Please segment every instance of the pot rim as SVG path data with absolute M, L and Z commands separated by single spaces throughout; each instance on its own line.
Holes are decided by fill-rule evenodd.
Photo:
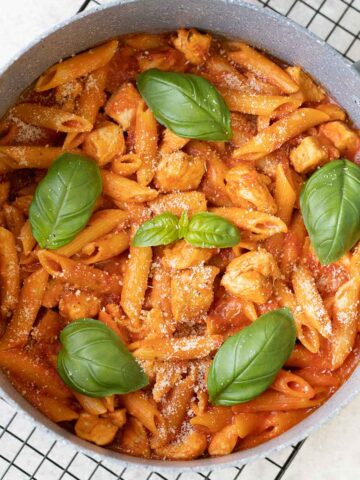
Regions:
M 350 390 L 348 383 L 350 379 L 328 400 L 313 413 L 297 425 L 301 425 L 301 432 L 291 434 L 295 426 L 278 437 L 256 447 L 243 451 L 237 452 L 221 457 L 212 457 L 187 461 L 168 461 L 147 459 L 120 454 L 116 452 L 96 446 L 77 437 L 52 422 L 30 405 L 11 385 L 8 380 L 5 386 L 0 385 L 0 395 L 23 416 L 30 418 L 36 427 L 51 434 L 55 440 L 61 443 L 69 443 L 83 453 L 99 461 L 107 458 L 123 467 L 137 468 L 170 473 L 178 473 L 188 471 L 206 471 L 243 465 L 287 447 L 302 440 L 334 416 L 360 392 L 360 364 L 351 377 L 355 383 Z M 42 33 L 36 36 L 26 47 L 19 50 L 0 70 L 0 82 L 3 74 L 19 59 L 34 47 L 57 31 L 85 17 L 96 16 L 97 12 L 113 8 L 117 5 L 143 3 L 148 0 L 114 0 L 106 4 L 88 9 L 61 22 L 47 29 Z M 211 0 L 212 3 L 222 3 L 226 5 L 236 5 L 258 13 L 288 26 L 317 43 L 330 54 L 349 67 L 353 67 L 350 61 L 346 59 L 323 40 L 305 28 L 291 20 L 277 13 L 249 3 L 243 0 Z M 0 378 L 6 378 L 1 373 Z

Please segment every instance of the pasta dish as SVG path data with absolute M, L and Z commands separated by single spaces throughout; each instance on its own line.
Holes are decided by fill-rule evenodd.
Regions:
M 190 28 L 166 34 L 139 33 L 123 36 L 64 60 L 46 70 L 0 121 L 0 366 L 16 389 L 39 411 L 82 439 L 133 456 L 169 460 L 191 460 L 199 457 L 225 455 L 255 446 L 283 433 L 321 406 L 347 379 L 359 363 L 360 207 L 360 135 L 339 105 L 299 66 L 288 66 L 240 41 L 227 40 Z

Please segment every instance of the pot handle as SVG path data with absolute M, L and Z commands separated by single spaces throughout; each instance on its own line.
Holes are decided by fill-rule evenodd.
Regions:
M 360 61 L 358 61 L 353 64 L 353 68 L 358 72 L 360 73 Z

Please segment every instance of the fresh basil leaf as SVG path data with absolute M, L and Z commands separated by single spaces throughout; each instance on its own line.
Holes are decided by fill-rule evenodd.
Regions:
M 208 248 L 217 247 L 224 248 L 233 246 L 239 243 L 240 239 L 240 233 L 237 227 L 223 217 L 207 212 L 201 212 L 192 217 L 189 223 L 187 231 L 184 236 L 185 240 L 192 245 L 203 248 Z
M 179 227 L 179 233 L 178 231 L 179 239 L 180 239 L 184 238 L 188 230 L 189 222 L 188 214 L 187 211 L 183 211 L 179 220 L 178 229 Z
M 340 159 L 327 164 L 314 173 L 306 183 L 300 195 L 300 204 L 304 222 L 314 248 L 321 264 L 326 265 L 337 260 L 360 240 L 360 169 L 356 164 L 345 159 Z
M 249 326 L 227 339 L 218 351 L 210 367 L 207 383 L 211 403 L 215 405 L 231 406 L 248 401 L 258 396 L 272 384 L 277 374 L 289 357 L 295 345 L 296 335 L 294 320 L 288 308 L 282 308 L 262 315 Z
M 125 394 L 143 388 L 149 383 L 146 375 L 121 340 L 113 331 L 100 321 L 87 318 L 83 318 L 71 323 L 63 329 L 60 335 L 62 346 L 57 361 L 57 370 L 63 381 L 71 388 L 78 392 L 91 397 L 103 397 L 115 394 Z
M 158 215 L 142 224 L 137 231 L 132 241 L 132 245 L 138 247 L 166 245 L 179 239 L 178 230 L 178 226 L 179 220 L 175 215 L 169 212 L 165 212 L 165 213 Z
M 182 137 L 204 140 L 223 141 L 229 140 L 232 136 L 230 117 L 230 112 L 224 100 L 215 87 L 202 77 L 190 74 L 163 71 L 156 69 L 149 69 L 138 76 L 137 86 L 142 96 L 159 123 L 167 127 L 176 134 Z
M 29 210 L 29 218 L 33 235 L 39 244 L 41 248 L 56 249 L 70 242 L 86 225 L 93 211 L 94 205 L 102 190 L 102 183 L 99 169 L 95 162 L 82 156 L 65 153 L 55 160 L 49 169 L 47 174 L 38 185 Z

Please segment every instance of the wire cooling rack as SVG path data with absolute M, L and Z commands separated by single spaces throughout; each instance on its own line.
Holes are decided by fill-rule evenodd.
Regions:
M 28 418 L 19 413 L 0 397 L 0 480 L 151 480 L 210 480 L 273 480 L 286 479 L 286 470 L 299 452 L 303 442 L 284 449 L 268 457 L 245 466 L 228 468 L 220 471 L 201 473 L 194 472 L 165 476 L 157 472 L 149 472 L 141 469 L 123 468 L 106 459 L 99 461 L 81 453 L 71 446 L 54 441 L 51 435 L 36 429 Z M 360 0 L 248 0 L 249 2 L 275 11 L 294 20 L 312 31 L 335 48 L 349 60 L 354 62 L 360 60 Z M 79 11 L 108 3 L 108 0 L 87 0 L 80 6 Z

